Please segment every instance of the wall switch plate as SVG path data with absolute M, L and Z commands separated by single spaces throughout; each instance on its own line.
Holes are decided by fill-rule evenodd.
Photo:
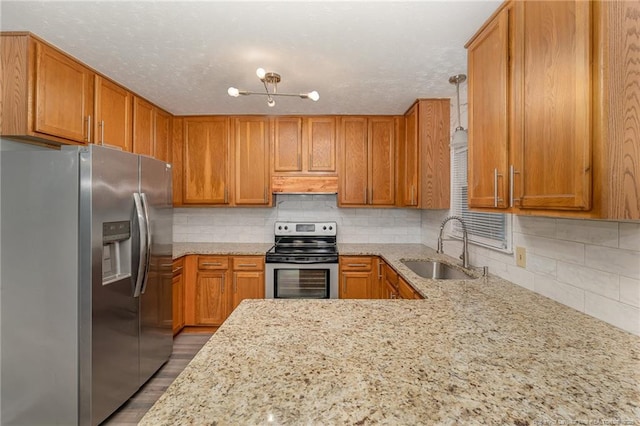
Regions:
M 517 266 L 524 268 L 526 268 L 526 248 L 524 247 L 516 247 L 516 262 Z

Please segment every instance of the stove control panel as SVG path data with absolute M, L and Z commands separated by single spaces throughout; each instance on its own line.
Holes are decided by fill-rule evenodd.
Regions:
M 277 221 L 275 224 L 275 236 L 337 236 L 337 222 L 283 222 Z

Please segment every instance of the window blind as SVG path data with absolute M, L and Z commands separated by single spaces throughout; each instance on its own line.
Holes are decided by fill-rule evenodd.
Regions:
M 484 213 L 469 210 L 468 205 L 467 161 L 468 147 L 452 147 L 452 181 L 451 214 L 461 217 L 467 226 L 469 241 L 480 245 L 505 251 L 511 251 L 510 231 L 511 221 L 510 215 L 499 213 Z M 457 222 L 453 222 L 451 236 L 462 238 L 462 226 Z

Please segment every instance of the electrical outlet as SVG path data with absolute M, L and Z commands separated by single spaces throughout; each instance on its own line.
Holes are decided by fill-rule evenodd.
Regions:
M 526 268 L 526 248 L 522 247 L 516 247 L 516 262 L 517 266 L 524 268 Z

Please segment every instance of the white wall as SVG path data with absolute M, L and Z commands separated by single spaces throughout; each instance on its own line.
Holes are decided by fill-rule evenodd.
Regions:
M 174 242 L 258 242 L 269 243 L 274 241 L 274 221 L 336 221 L 338 225 L 338 241 L 353 243 L 421 243 L 420 232 L 421 218 L 420 211 L 404 209 L 337 208 L 337 195 L 275 195 L 274 208 L 174 208 Z

